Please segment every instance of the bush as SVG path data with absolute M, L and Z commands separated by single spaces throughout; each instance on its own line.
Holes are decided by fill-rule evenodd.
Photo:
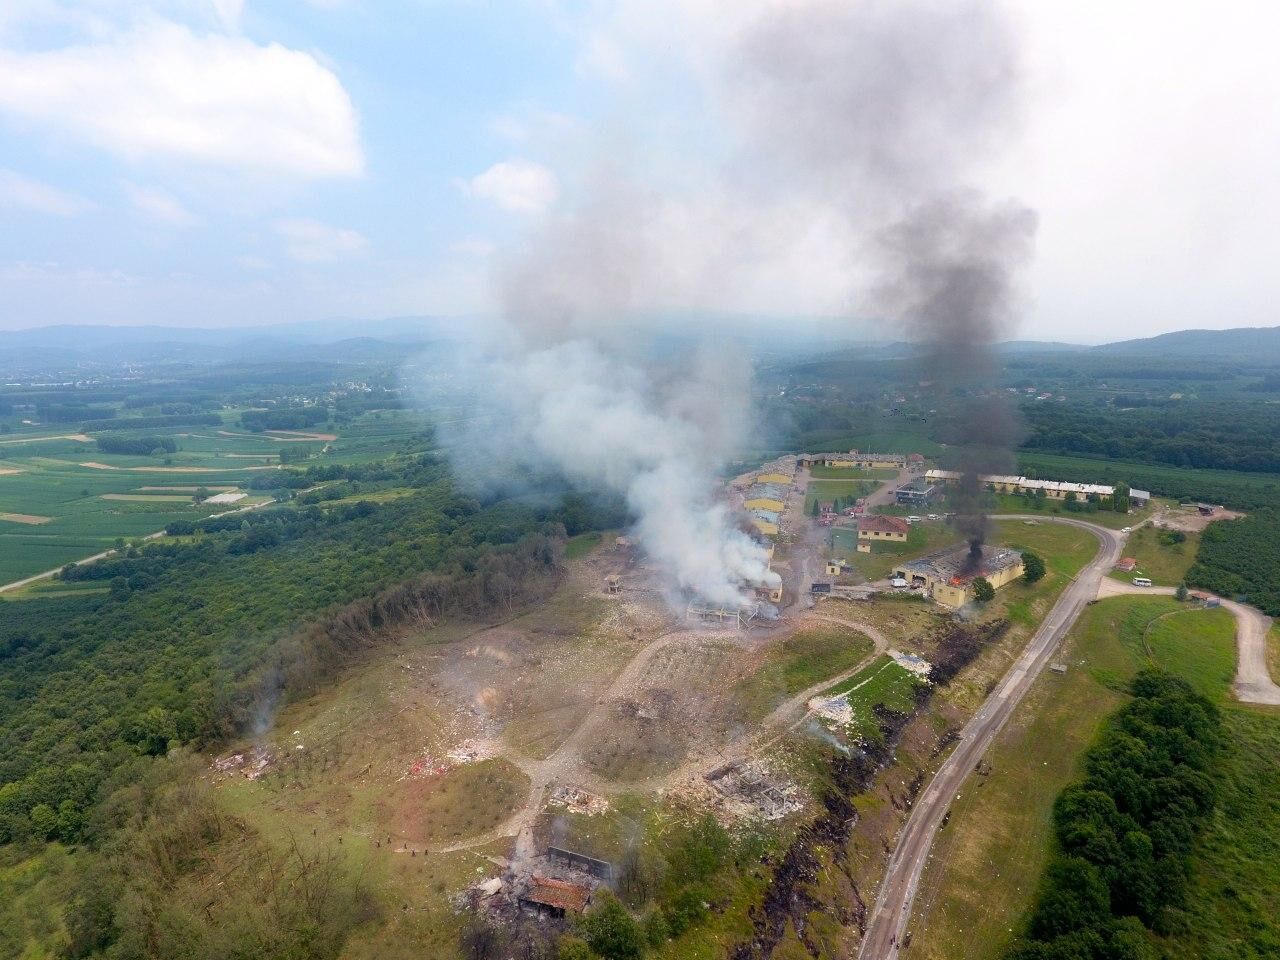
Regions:
M 602 890 L 597 896 L 597 903 L 590 913 L 583 917 L 580 927 L 586 941 L 593 952 L 605 960 L 637 960 L 644 955 L 645 943 L 639 926 L 622 905 L 611 893 Z
M 987 578 L 983 577 L 977 577 L 972 581 L 974 600 L 980 603 L 985 603 L 994 599 L 996 595 L 995 589 Z
M 1042 579 L 1046 573 L 1046 566 L 1042 557 L 1030 551 L 1023 552 L 1024 578 L 1026 583 L 1033 584 Z

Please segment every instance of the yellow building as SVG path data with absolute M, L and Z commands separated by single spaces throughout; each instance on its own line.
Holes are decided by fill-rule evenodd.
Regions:
M 906 542 L 911 526 L 900 517 L 872 515 L 858 520 L 858 539 L 864 541 Z
M 1079 501 L 1091 497 L 1110 497 L 1114 495 L 1114 487 L 1110 485 L 1054 481 L 1033 479 L 1022 476 L 983 474 L 978 478 L 984 488 L 998 493 L 1009 494 L 1035 495 L 1037 491 L 1042 491 L 1047 499 L 1063 500 L 1070 494 L 1074 493 Z M 925 474 L 927 482 L 953 484 L 959 482 L 961 474 L 955 471 L 941 470 L 930 470 Z
M 793 479 L 791 476 L 775 472 L 770 472 L 757 475 L 755 479 L 755 483 L 763 483 L 776 484 L 784 486 L 790 485 Z
M 745 508 L 749 510 L 764 510 L 776 513 L 782 512 L 785 506 L 784 501 L 775 498 L 767 497 L 757 497 L 746 500 L 744 504 Z
M 999 589 L 1025 573 L 1021 553 L 1013 549 L 983 545 L 981 558 L 975 565 L 970 558 L 970 548 L 965 544 L 947 550 L 901 564 L 893 571 L 893 576 L 923 590 L 924 594 L 947 607 L 958 608 L 972 600 L 972 583 L 979 577 L 984 577 L 994 588 Z
M 779 532 L 779 527 L 777 523 L 763 519 L 759 517 L 752 517 L 751 521 L 755 528 L 762 534 L 766 536 L 776 536 Z

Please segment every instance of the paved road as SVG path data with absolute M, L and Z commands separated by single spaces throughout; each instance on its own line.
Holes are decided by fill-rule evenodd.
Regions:
M 1102 578 L 1120 558 L 1124 535 L 1090 523 L 1064 518 L 1034 517 L 1040 522 L 1064 523 L 1086 529 L 1100 541 L 1098 553 L 1065 590 L 1004 679 L 962 730 L 960 742 L 921 794 L 900 836 L 879 891 L 859 954 L 860 960 L 892 960 L 897 957 L 920 879 L 937 829 L 962 785 L 1031 684 L 1045 665 L 1086 604 L 1097 596 Z
M 1273 621 L 1256 608 L 1219 597 L 1221 606 L 1233 614 L 1237 623 L 1237 669 L 1232 691 L 1241 702 L 1271 705 L 1280 705 L 1280 688 L 1270 676 L 1267 663 L 1267 637 Z M 1175 588 L 1161 587 L 1144 588 L 1105 577 L 1100 586 L 1098 597 L 1135 594 L 1173 595 Z

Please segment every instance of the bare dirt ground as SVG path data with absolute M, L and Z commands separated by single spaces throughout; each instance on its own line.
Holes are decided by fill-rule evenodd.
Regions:
M 45 516 L 23 514 L 19 513 L 6 513 L 0 512 L 0 520 L 29 525 L 41 525 L 51 522 L 54 518 Z
M 1201 532 L 1211 523 L 1222 520 L 1238 519 L 1245 514 L 1220 508 L 1212 515 L 1201 515 L 1196 507 L 1171 507 L 1158 510 L 1150 520 L 1153 526 L 1186 532 Z
M 6 476 L 20 474 L 24 472 L 22 469 L 14 468 L 0 468 L 0 476 Z

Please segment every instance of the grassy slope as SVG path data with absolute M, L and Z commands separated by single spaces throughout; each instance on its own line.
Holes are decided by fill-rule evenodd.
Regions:
M 1133 573 L 1112 572 L 1112 577 L 1126 582 L 1139 574 L 1149 577 L 1157 585 L 1175 586 L 1183 581 L 1189 568 L 1194 562 L 1200 537 L 1199 533 L 1188 533 L 1185 543 L 1168 545 L 1162 543 L 1160 537 L 1162 532 L 1150 526 L 1145 526 L 1133 532 L 1124 549 L 1124 555 L 1134 557 L 1138 562 L 1138 569 Z
M 935 847 L 934 869 L 927 871 L 920 893 L 915 957 L 997 957 L 1028 907 L 1051 849 L 1050 813 L 1054 797 L 1078 772 L 1079 760 L 1104 719 L 1123 701 L 1122 684 L 1146 661 L 1182 674 L 1203 692 L 1225 705 L 1234 666 L 1234 622 L 1225 611 L 1192 611 L 1167 598 L 1122 597 L 1090 606 L 1073 630 L 1060 658 L 1070 666 L 1066 677 L 1047 673 L 1040 677 L 986 757 L 991 773 L 976 777 L 965 789 Z M 1280 833 L 1280 780 L 1246 761 L 1249 735 L 1280 741 L 1280 720 L 1234 706 L 1226 711 L 1228 730 L 1245 734 L 1225 764 L 1239 776 L 1226 795 L 1270 791 L 1262 810 L 1270 814 L 1269 827 L 1255 830 L 1258 809 L 1249 825 L 1220 808 L 1213 835 L 1202 844 L 1196 886 L 1231 883 L 1226 873 L 1258 871 L 1258 864 L 1247 858 L 1237 863 L 1240 843 L 1265 844 Z M 1261 956 L 1265 954 L 1219 953 L 1198 934 L 1178 956 Z M 1219 919 L 1194 924 L 1201 932 L 1220 922 L 1223 909 L 1248 911 L 1226 900 L 1216 906 L 1205 900 L 1196 907 Z
M 752 721 L 761 719 L 786 699 L 822 680 L 851 668 L 869 655 L 874 648 L 872 641 L 863 634 L 845 628 L 833 626 L 798 632 L 771 650 L 761 667 L 737 685 L 733 695 L 741 714 Z

